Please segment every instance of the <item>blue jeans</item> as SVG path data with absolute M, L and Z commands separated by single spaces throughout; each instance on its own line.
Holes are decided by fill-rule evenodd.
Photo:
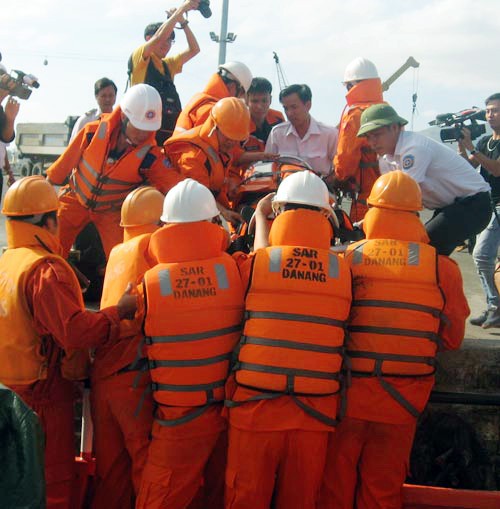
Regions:
M 495 214 L 493 214 L 488 226 L 478 235 L 475 247 L 473 251 L 473 258 L 486 298 L 488 310 L 496 310 L 499 306 L 500 297 L 494 281 L 494 275 L 498 248 L 500 244 L 500 225 Z M 496 211 L 500 218 L 500 205 L 496 205 Z

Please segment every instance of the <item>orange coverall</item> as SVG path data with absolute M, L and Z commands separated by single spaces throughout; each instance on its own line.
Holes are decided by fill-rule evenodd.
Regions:
M 152 439 L 137 501 L 136 509 L 219 509 L 223 508 L 224 478 L 227 446 L 226 421 L 221 414 L 221 400 L 202 406 L 181 406 L 186 395 L 178 391 L 179 404 L 158 404 L 152 431 Z M 212 258 L 221 256 L 228 240 L 224 230 L 208 222 L 165 225 L 151 237 L 150 254 L 160 263 L 197 261 L 201 264 Z M 218 323 L 229 320 L 225 317 L 237 313 L 237 324 L 241 321 L 243 309 L 243 292 L 236 268 L 237 285 L 232 289 L 230 284 L 227 290 L 233 293 L 235 297 L 231 302 L 232 312 L 221 313 L 222 317 L 210 317 L 210 330 L 219 329 Z M 193 314 L 192 321 L 185 320 L 179 325 L 187 333 L 194 330 L 200 332 L 206 326 L 207 316 L 200 317 L 200 312 L 197 319 Z M 178 370 L 179 378 L 174 380 L 181 385 L 184 379 L 192 377 L 191 370 L 198 369 L 197 374 L 205 380 L 206 373 L 200 372 L 210 368 L 200 364 L 200 368 L 190 367 Z M 186 341 L 185 352 L 180 342 L 176 346 L 175 357 L 181 362 L 188 361 L 186 353 L 192 340 Z M 172 281 L 173 288 L 179 288 L 184 279 L 176 279 Z M 157 402 L 162 399 L 162 390 L 153 394 Z M 195 355 L 204 358 L 203 345 Z M 216 347 L 206 339 L 207 349 Z M 183 418 L 188 421 L 179 423 L 171 422 Z M 175 323 L 177 314 L 171 311 L 175 315 L 169 319 Z M 150 307 L 153 296 L 148 295 Z M 217 344 L 222 343 L 222 337 L 218 337 Z M 137 315 L 146 315 L 141 309 Z M 191 419 L 197 413 L 201 408 L 201 414 Z M 179 314 L 185 317 L 186 310 Z
M 401 488 L 408 470 L 409 458 L 416 425 L 416 418 L 412 415 L 383 388 L 376 376 L 353 377 L 347 395 L 347 413 L 330 440 L 323 484 L 318 509 L 402 509 Z M 445 300 L 443 313 L 449 320 L 440 322 L 439 335 L 443 343 L 443 349 L 458 349 L 464 336 L 465 320 L 470 311 L 464 294 L 460 271 L 455 262 L 444 256 L 438 256 L 439 283 Z M 372 208 L 367 214 L 363 226 L 368 239 L 393 239 L 428 243 L 428 238 L 420 219 L 412 213 Z M 434 384 L 434 375 L 418 377 L 382 377 L 420 412 L 424 409 Z M 356 288 L 354 284 L 353 302 L 356 298 Z M 346 254 L 348 260 L 353 257 Z
M 78 134 L 63 153 L 46 172 L 51 183 L 57 185 L 65 185 L 60 194 L 59 222 L 60 230 L 59 234 L 63 250 L 63 256 L 66 257 L 77 235 L 88 223 L 93 222 L 98 230 L 107 259 L 113 246 L 121 242 L 123 233 L 119 225 L 121 204 L 127 193 L 147 181 L 153 186 L 165 193 L 178 182 L 182 180 L 176 172 L 170 168 L 155 140 L 153 131 L 149 139 L 139 147 L 130 146 L 118 157 L 112 153 L 116 145 L 122 126 L 120 115 L 122 111 L 118 108 L 108 115 L 103 115 L 100 121 L 88 123 Z M 124 180 L 113 169 L 119 166 L 128 155 L 134 152 L 140 153 L 142 147 L 152 146 L 142 159 L 136 157 L 129 158 L 130 164 L 136 164 L 135 183 L 127 187 L 121 186 L 122 200 L 108 207 L 95 208 L 85 203 L 75 186 L 75 178 L 81 178 L 82 172 L 81 168 L 86 166 L 84 162 L 92 156 L 99 160 L 94 164 L 97 175 L 95 181 L 111 173 L 112 179 Z M 111 185 L 105 178 L 86 190 L 89 196 L 96 197 L 97 201 L 104 200 Z M 86 150 L 93 141 L 97 146 L 103 121 L 110 124 L 109 144 L 105 147 L 95 146 L 95 155 Z M 135 168 L 129 167 L 122 170 L 134 173 Z M 148 167 L 143 169 L 145 162 L 149 157 Z
M 63 260 L 59 261 L 52 259 L 39 264 L 29 276 L 26 287 L 26 298 L 33 317 L 33 324 L 38 334 L 45 339 L 49 364 L 47 378 L 28 385 L 10 385 L 38 415 L 46 436 L 45 453 L 45 468 L 47 504 L 48 509 L 72 509 L 71 493 L 72 483 L 75 475 L 74 402 L 77 391 L 74 382 L 62 378 L 60 363 L 62 349 L 75 348 L 88 348 L 116 340 L 119 333 L 119 319 L 116 307 L 112 307 L 96 312 L 86 311 L 81 305 L 77 294 L 80 290 L 72 286 L 67 274 L 68 266 Z M 59 252 L 57 239 L 40 228 L 34 227 L 38 236 L 55 252 Z
M 176 135 L 167 140 L 164 146 L 166 154 L 177 171 L 184 177 L 196 180 L 210 189 L 216 200 L 224 206 L 229 207 L 226 191 L 226 181 L 231 161 L 230 156 L 220 151 L 217 136 L 213 133 L 214 123 L 210 116 L 203 124 L 181 134 Z
M 350 189 L 359 191 L 357 201 L 352 203 L 350 217 L 353 222 L 362 220 L 367 209 L 366 200 L 376 179 L 380 176 L 376 154 L 368 145 L 366 138 L 358 138 L 357 133 L 360 126 L 360 118 L 363 111 L 371 105 L 383 102 L 382 89 L 380 79 L 376 78 L 361 81 L 352 87 L 346 95 L 347 104 L 341 117 L 337 150 L 333 163 L 336 177 L 340 182 L 351 181 L 348 185 Z
M 338 395 L 312 396 L 292 396 L 284 394 L 274 399 L 264 399 L 270 394 L 238 384 L 233 375 L 228 382 L 227 393 L 230 400 L 229 419 L 230 424 L 228 458 L 226 473 L 226 509 L 268 509 L 272 506 L 278 509 L 314 509 L 322 480 L 328 440 L 335 428 L 315 416 L 319 414 L 331 421 L 336 418 Z M 293 210 L 279 215 L 273 223 L 269 237 L 271 246 L 305 246 L 328 249 L 330 245 L 331 231 L 328 221 L 317 212 L 305 210 Z M 252 256 L 242 263 L 241 271 L 244 287 L 248 287 L 251 276 Z M 345 298 L 348 304 L 344 312 L 347 319 L 350 303 L 350 275 L 349 290 Z M 279 338 L 286 339 L 287 322 L 283 322 L 283 331 Z M 286 295 L 276 294 L 275 298 L 286 300 Z M 287 326 L 295 329 L 302 324 L 293 323 Z M 265 398 L 254 402 L 250 400 L 261 396 Z M 299 404 L 309 407 L 308 412 L 301 408 Z M 313 355 L 309 350 L 304 355 Z
M 94 425 L 94 448 L 96 460 L 96 477 L 92 508 L 97 509 L 133 509 L 147 455 L 153 419 L 153 398 L 147 390 L 150 380 L 145 357 L 140 355 L 142 351 L 141 343 L 144 339 L 140 322 L 136 320 L 122 320 L 120 338 L 116 343 L 99 347 L 95 350 L 91 381 L 92 416 Z M 141 227 L 125 228 L 125 241 L 112 250 L 106 269 L 101 307 L 117 302 L 129 282 L 136 283 L 154 263 L 148 255 L 149 240 L 152 232 L 159 227 L 152 225 L 146 225 Z
M 202 92 L 195 94 L 181 112 L 177 120 L 173 136 L 176 136 L 192 128 L 203 124 L 208 117 L 213 106 L 219 100 L 230 96 L 228 88 L 219 74 L 213 74 Z

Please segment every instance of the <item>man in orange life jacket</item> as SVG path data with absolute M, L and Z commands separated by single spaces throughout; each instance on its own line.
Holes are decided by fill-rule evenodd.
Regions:
M 470 312 L 463 291 L 460 270 L 454 261 L 438 254 L 429 242 L 425 229 L 416 212 L 422 209 L 421 192 L 417 183 L 407 173 L 397 170 L 377 178 L 368 199 L 369 209 L 362 224 L 367 238 L 348 247 L 345 258 L 351 267 L 353 278 L 353 298 L 346 352 L 351 368 L 352 382 L 348 389 L 346 415 L 330 440 L 323 487 L 319 507 L 323 509 L 398 509 L 402 507 L 401 488 L 405 478 L 418 415 L 424 410 L 434 383 L 435 357 L 438 350 L 459 348 L 463 338 L 465 320 Z
M 145 28 L 144 37 L 146 42 L 134 51 L 129 60 L 129 74 L 130 84 L 146 83 L 152 86 L 159 92 L 162 99 L 162 124 L 156 135 L 157 143 L 161 146 L 167 138 L 171 136 L 178 116 L 181 110 L 180 99 L 173 81 L 175 75 L 182 72 L 183 65 L 196 56 L 200 51 L 198 43 L 194 34 L 189 27 L 189 21 L 183 16 L 191 10 L 196 10 L 199 6 L 199 0 L 185 0 L 179 8 L 167 11 L 168 19 L 163 23 L 152 23 Z M 180 29 L 184 31 L 188 45 L 187 49 L 173 56 L 167 56 L 176 39 L 174 29 L 177 22 Z
M 215 197 L 220 212 L 228 222 L 237 223 L 241 221 L 241 216 L 235 212 L 229 209 L 229 203 L 227 198 L 229 170 L 232 160 L 233 151 L 240 143 L 248 138 L 249 133 L 250 115 L 248 109 L 242 100 L 233 97 L 229 97 L 220 100 L 213 106 L 208 117 L 203 124 L 171 138 L 165 144 L 165 151 L 171 162 L 183 176 L 192 178 L 209 188 Z
M 335 430 L 345 325 L 351 305 L 351 276 L 347 263 L 329 250 L 333 231 L 328 218 L 331 212 L 327 187 L 319 177 L 306 170 L 290 175 L 282 182 L 272 203 L 278 215 L 272 224 L 267 245 L 267 217 L 270 211 L 270 195 L 259 202 L 256 212 L 256 251 L 241 267 L 244 287 L 248 288 L 245 306 L 245 323 L 232 378 L 228 383 L 230 432 L 226 478 L 226 509 L 270 508 L 272 498 L 277 509 L 314 509 L 322 478 L 329 436 Z
M 236 61 L 232 61 L 219 65 L 217 73 L 212 75 L 204 90 L 200 93 L 195 94 L 184 108 L 179 116 L 175 127 L 174 136 L 200 125 L 203 124 L 208 117 L 213 106 L 221 99 L 228 97 L 244 97 L 248 91 L 252 81 L 252 74 L 250 70 L 244 63 Z
M 151 236 L 150 252 L 159 264 L 146 272 L 141 290 L 144 295 L 144 325 L 153 395 L 158 406 L 152 432 L 152 440 L 137 503 L 137 509 L 174 508 L 188 508 L 198 494 L 201 499 L 195 500 L 205 509 L 219 509 L 223 507 L 224 473 L 226 454 L 226 423 L 221 414 L 225 385 L 232 353 L 240 334 L 243 315 L 243 289 L 236 262 L 225 252 L 228 242 L 227 232 L 220 226 L 219 212 L 212 194 L 206 187 L 191 179 L 186 179 L 171 190 L 165 198 L 162 221 L 167 224 Z
M 276 110 L 270 108 L 272 97 L 272 85 L 266 78 L 258 77 L 253 78 L 247 94 L 247 103 L 251 118 L 248 139 L 240 146 L 236 147 L 233 154 L 234 166 L 230 170 L 231 177 L 235 182 L 233 188 L 239 184 L 243 173 L 251 163 L 264 160 L 274 160 L 278 158 L 280 154 L 269 153 L 265 152 L 265 146 L 271 129 L 276 125 L 285 121 L 282 113 Z
M 247 103 L 250 113 L 251 118 L 250 129 L 250 136 L 243 146 L 245 152 L 238 162 L 242 164 L 270 158 L 276 154 L 269 154 L 265 153 L 266 142 L 273 127 L 285 121 L 283 114 L 276 110 L 270 108 L 272 97 L 272 84 L 265 78 L 257 77 L 253 79 L 247 94 Z M 255 157 L 258 153 L 258 159 Z M 249 157 L 253 155 L 253 158 Z
M 39 175 L 18 180 L 6 193 L 2 213 L 7 217 L 6 226 L 8 249 L 0 259 L 0 299 L 2 311 L 0 317 L 0 381 L 19 394 L 23 399 L 39 415 L 45 434 L 45 470 L 47 505 L 48 509 L 71 509 L 71 487 L 74 476 L 74 406 L 75 384 L 70 380 L 85 379 L 88 354 L 78 349 L 94 347 L 101 344 L 110 344 L 118 338 L 120 320 L 133 317 L 136 307 L 136 297 L 131 295 L 129 287 L 115 305 L 96 313 L 85 310 L 78 281 L 72 269 L 60 255 L 61 249 L 57 234 L 57 211 L 59 204 L 56 193 L 50 184 Z
M 161 99 L 157 91 L 149 85 L 141 84 L 131 87 L 123 97 L 119 105 L 110 115 L 104 115 L 100 121 L 87 124 L 73 140 L 65 151 L 47 171 L 49 183 L 66 186 L 61 190 L 59 211 L 60 237 L 64 257 L 68 254 L 72 244 L 79 232 L 90 222 L 94 223 L 99 233 L 107 259 L 113 246 L 121 242 L 123 234 L 120 225 L 120 208 L 127 194 L 146 181 L 165 193 L 182 178 L 171 168 L 155 141 L 154 135 L 161 123 Z
M 91 397 L 94 428 L 94 446 L 96 461 L 96 484 L 94 490 L 93 509 L 125 509 L 134 507 L 134 495 L 138 492 L 140 480 L 146 459 L 153 418 L 153 403 L 151 395 L 144 392 L 150 381 L 147 371 L 147 359 L 142 356 L 142 342 L 144 338 L 139 320 L 126 320 L 121 323 L 120 342 L 96 348 L 92 368 L 92 388 Z M 115 304 L 129 281 L 137 283 L 154 263 L 148 254 L 148 250 L 151 234 L 159 228 L 164 196 L 159 191 L 151 187 L 142 186 L 136 189 L 126 197 L 121 210 L 121 225 L 124 229 L 124 241 L 112 249 L 107 265 L 100 308 Z
M 337 151 L 333 161 L 335 176 L 334 187 L 339 187 L 349 192 L 357 193 L 357 199 L 352 202 L 350 217 L 353 222 L 362 220 L 367 209 L 366 200 L 376 179 L 380 175 L 376 152 L 370 147 L 365 138 L 358 138 L 357 134 L 360 126 L 360 119 L 362 111 L 371 105 L 383 102 L 381 81 L 375 66 L 371 61 L 365 58 L 358 57 L 349 64 L 345 71 L 343 83 L 347 90 L 346 98 L 347 104 L 343 111 L 340 123 Z

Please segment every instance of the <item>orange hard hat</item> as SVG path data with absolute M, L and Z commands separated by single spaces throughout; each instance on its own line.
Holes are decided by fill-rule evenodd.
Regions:
M 368 204 L 375 207 L 412 212 L 422 210 L 422 199 L 420 186 L 413 178 L 406 173 L 400 170 L 395 170 L 382 175 L 375 181 L 370 194 L 367 200 Z
M 217 128 L 221 131 L 223 135 L 232 140 L 242 141 L 246 140 L 249 136 L 250 114 L 247 106 L 243 101 L 234 97 L 228 97 L 220 100 L 214 105 L 211 111 L 211 116 Z
M 155 188 L 150 186 L 142 186 L 137 188 L 127 195 L 122 205 L 121 212 L 121 219 L 120 226 L 127 228 L 159 223 L 162 211 L 164 198 L 163 194 Z
M 59 202 L 56 191 L 53 187 L 44 177 L 38 175 L 36 176 L 28 176 L 16 181 L 7 191 L 4 198 L 2 213 L 7 216 L 22 216 L 37 215 L 58 210 L 59 206 Z

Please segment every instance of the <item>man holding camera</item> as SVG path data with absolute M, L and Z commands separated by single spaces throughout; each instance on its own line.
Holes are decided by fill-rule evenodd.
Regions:
M 14 140 L 15 136 L 14 125 L 15 119 L 19 111 L 20 104 L 13 96 L 8 97 L 11 91 L 7 88 L 0 87 L 0 141 L 2 142 L 9 143 Z M 10 76 L 7 74 L 7 70 L 3 64 L 0 64 L 0 75 L 6 75 L 10 80 Z M 8 98 L 5 105 L 5 110 L 2 104 L 7 96 Z
M 178 116 L 181 110 L 180 99 L 173 81 L 175 75 L 182 71 L 183 65 L 199 53 L 200 49 L 196 39 L 188 24 L 188 20 L 184 16 L 188 11 L 199 9 L 200 0 L 185 0 L 180 7 L 167 12 L 168 18 L 164 23 L 153 23 L 147 26 L 144 33 L 145 43 L 135 50 L 129 60 L 129 70 L 130 84 L 146 83 L 158 90 L 162 99 L 162 125 L 156 136 L 157 142 L 160 146 L 171 136 Z M 179 23 L 179 28 L 185 31 L 188 49 L 171 57 L 166 57 L 175 41 L 175 34 L 174 30 L 176 23 Z
M 463 138 L 459 142 L 459 153 L 475 168 L 480 167 L 480 173 L 491 186 L 492 204 L 494 208 L 489 224 L 478 236 L 473 253 L 473 257 L 486 298 L 487 309 L 478 316 L 470 319 L 470 323 L 486 329 L 493 327 L 500 327 L 500 297 L 494 281 L 495 264 L 500 243 L 500 221 L 499 217 L 500 211 L 500 92 L 488 97 L 485 102 L 486 119 L 493 131 L 492 135 L 483 136 L 477 143 L 475 148 L 472 142 L 470 132 L 466 127 L 462 131 Z
M 2 195 L 3 183 L 2 173 L 4 172 L 8 177 L 8 186 L 12 185 L 15 181 L 9 162 L 6 148 L 9 143 L 14 140 L 15 136 L 14 123 L 20 107 L 19 102 L 11 96 L 9 97 L 9 90 L 0 88 L 0 200 Z M 7 74 L 7 71 L 4 65 L 0 63 L 0 74 Z M 8 98 L 6 102 L 5 109 L 1 104 L 7 96 Z
M 408 121 L 400 117 L 392 107 L 387 104 L 377 104 L 371 106 L 362 113 L 358 137 L 366 137 L 368 143 L 378 154 L 381 174 L 400 169 L 412 176 L 421 186 L 423 206 L 434 211 L 432 218 L 425 225 L 433 247 L 437 249 L 439 254 L 448 255 L 466 239 L 479 233 L 485 228 L 491 217 L 490 186 L 464 159 L 444 145 L 417 133 L 404 131 L 403 127 Z

